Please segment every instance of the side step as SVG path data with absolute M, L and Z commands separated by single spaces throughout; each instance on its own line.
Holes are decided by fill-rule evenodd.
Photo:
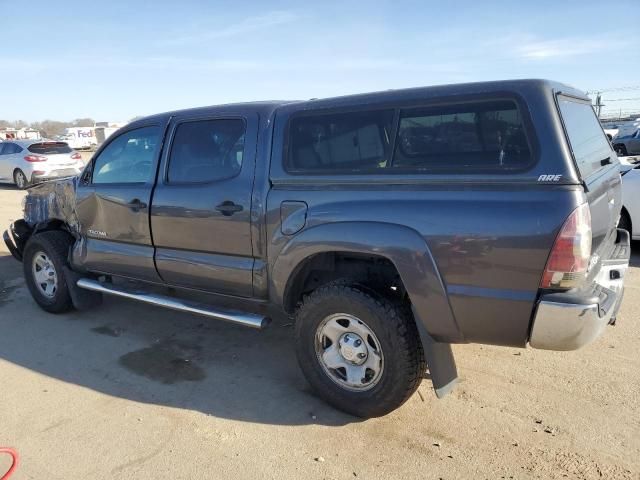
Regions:
M 161 295 L 139 291 L 129 291 L 119 287 L 94 280 L 85 278 L 82 278 L 77 281 L 77 286 L 81 288 L 93 291 L 135 300 L 145 303 L 183 312 L 193 313 L 217 320 L 221 320 L 257 329 L 263 329 L 270 323 L 270 319 L 262 315 L 215 308 L 215 309 L 207 305 L 190 302 Z

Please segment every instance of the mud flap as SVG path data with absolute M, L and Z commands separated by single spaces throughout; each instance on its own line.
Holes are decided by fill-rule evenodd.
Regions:
M 452 391 L 452 390 L 458 382 L 458 377 L 456 365 L 451 346 L 449 343 L 437 342 L 429 335 L 421 321 L 416 321 L 420 335 L 427 364 L 435 393 L 438 398 L 442 398 Z
M 64 271 L 65 279 L 68 286 L 73 305 L 78 310 L 86 310 L 99 305 L 102 303 L 102 294 L 100 293 L 80 288 L 76 285 L 79 279 L 85 277 L 65 266 Z

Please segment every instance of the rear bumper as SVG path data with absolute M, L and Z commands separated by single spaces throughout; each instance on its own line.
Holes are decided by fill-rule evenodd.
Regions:
M 615 248 L 611 258 L 603 260 L 600 271 L 590 286 L 577 292 L 555 293 L 541 296 L 536 309 L 529 344 L 535 348 L 551 350 L 575 350 L 595 340 L 603 331 L 607 325 L 615 323 L 616 316 L 622 300 L 624 288 L 624 277 L 629 264 L 630 252 L 630 241 L 628 232 L 619 229 Z
M 62 168 L 55 170 L 48 171 L 40 174 L 33 173 L 31 177 L 31 183 L 38 183 L 50 180 L 54 180 L 67 177 L 73 177 L 78 175 L 82 172 L 79 168 L 71 167 L 69 168 Z

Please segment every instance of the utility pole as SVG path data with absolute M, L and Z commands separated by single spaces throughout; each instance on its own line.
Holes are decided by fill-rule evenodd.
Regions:
M 601 92 L 596 92 L 596 104 L 595 102 L 597 116 L 598 118 L 599 119 L 601 115 L 601 111 L 604 104 L 602 104 Z

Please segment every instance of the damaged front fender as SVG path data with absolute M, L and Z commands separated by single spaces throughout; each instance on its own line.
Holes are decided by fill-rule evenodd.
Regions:
M 54 221 L 59 221 L 74 235 L 79 234 L 80 228 L 76 207 L 76 195 L 78 176 L 55 181 L 42 183 L 30 188 L 24 202 L 24 220 L 32 229 L 37 230 Z
M 72 177 L 59 180 L 41 183 L 30 188 L 23 204 L 23 220 L 19 220 L 10 225 L 8 230 L 3 233 L 4 242 L 11 253 L 17 260 L 22 261 L 23 251 L 29 237 L 38 231 L 49 229 L 53 225 L 60 226 L 71 233 L 77 239 L 80 235 L 80 227 L 76 207 L 76 193 L 78 177 Z

